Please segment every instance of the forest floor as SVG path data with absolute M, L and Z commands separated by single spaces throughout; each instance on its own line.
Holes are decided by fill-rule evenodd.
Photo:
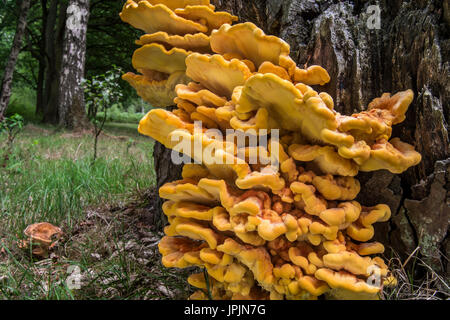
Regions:
M 0 299 L 186 299 L 190 293 L 185 284 L 185 275 L 162 268 L 157 247 L 161 235 L 150 228 L 152 191 L 155 181 L 152 156 L 153 141 L 137 134 L 137 125 L 119 124 L 108 124 L 99 140 L 98 159 L 93 163 L 93 138 L 90 132 L 75 133 L 59 130 L 49 126 L 27 125 L 17 138 L 7 162 L 3 164 L 5 146 L 0 145 L 0 247 Z M 21 240 L 25 240 L 24 230 L 28 225 L 39 222 L 48 222 L 63 229 L 64 235 L 56 244 L 47 257 L 39 258 L 20 247 Z M 0 136 L 0 144 L 6 139 Z
M 190 269 L 182 271 L 163 268 L 157 245 L 163 234 L 153 228 L 153 206 L 155 178 L 152 155 L 154 141 L 137 133 L 137 124 L 107 124 L 99 140 L 98 159 L 93 163 L 93 138 L 90 132 L 70 132 L 46 126 L 28 124 L 17 137 L 8 160 L 4 163 L 5 137 L 0 135 L 0 299 L 186 299 L 193 291 L 185 282 Z M 432 270 L 421 275 L 420 281 L 413 275 L 415 266 L 424 265 L 414 251 L 407 260 L 387 259 L 398 281 L 397 287 L 385 290 L 381 299 L 424 299 L 449 298 L 448 285 Z M 61 228 L 64 233 L 46 257 L 38 258 L 20 245 L 25 238 L 24 231 L 27 226 L 39 222 L 48 222 Z

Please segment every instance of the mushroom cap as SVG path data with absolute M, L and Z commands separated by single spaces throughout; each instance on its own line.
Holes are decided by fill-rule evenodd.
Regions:
M 191 218 L 202 221 L 212 221 L 215 211 L 221 211 L 225 210 L 221 207 L 212 208 L 208 206 L 203 205 L 191 202 L 182 201 L 178 202 L 168 201 L 163 204 L 162 208 L 164 213 L 169 217 L 175 216 L 173 217 Z
M 370 243 L 361 243 L 355 246 L 355 248 L 359 255 L 364 256 L 372 255 L 376 254 L 380 254 L 384 253 L 385 250 L 384 245 L 378 242 L 372 242 Z
M 132 60 L 133 67 L 137 70 L 153 70 L 171 75 L 172 73 L 186 70 L 186 62 L 185 64 L 186 57 L 190 54 L 186 50 L 178 48 L 167 50 L 161 45 L 156 43 L 152 43 L 143 46 L 134 52 Z
M 406 117 L 405 115 L 408 109 L 414 98 L 414 93 L 411 89 L 404 91 L 400 92 L 392 96 L 388 93 L 383 93 L 382 97 L 374 99 L 368 106 L 369 111 L 378 109 L 381 110 L 386 110 L 390 113 L 393 118 L 391 121 L 393 125 L 400 123 L 404 121 Z
M 53 225 L 47 222 L 39 223 L 30 225 L 24 230 L 24 234 L 28 237 L 33 241 L 45 246 L 50 246 L 56 239 L 60 238 L 63 234 L 62 230 L 60 228 Z
M 181 180 L 164 184 L 159 190 L 159 194 L 161 198 L 174 201 L 184 201 L 195 202 L 200 204 L 211 205 L 215 205 L 219 203 L 216 197 L 197 185 L 199 182 L 192 180 Z
M 343 202 L 339 204 L 337 208 L 332 208 L 322 211 L 319 216 L 325 222 L 329 225 L 334 226 L 339 226 L 344 225 L 347 223 L 351 223 L 357 220 L 359 216 L 361 211 L 361 207 L 359 203 L 355 201 L 350 202 Z
M 210 0 L 145 0 L 147 1 L 152 5 L 162 4 L 168 7 L 169 9 L 174 10 L 180 8 L 184 8 L 188 6 L 197 5 L 195 6 L 200 5 L 210 7 L 208 8 L 214 9 L 214 6 L 210 4 Z M 146 1 L 144 0 L 139 0 L 142 1 Z
M 374 265 L 371 258 L 367 257 L 361 257 L 355 252 L 342 251 L 344 252 L 330 253 L 323 256 L 323 262 L 326 267 L 335 270 L 345 270 L 355 275 L 370 276 L 370 269 L 369 267 Z
M 316 189 L 312 186 L 299 182 L 293 182 L 290 186 L 290 188 L 295 195 L 299 195 L 301 199 L 305 204 L 304 210 L 309 214 L 318 216 L 321 212 L 327 210 L 327 203 L 324 199 L 320 197 L 315 194 Z
M 247 22 L 234 25 L 224 24 L 218 30 L 214 30 L 211 35 L 211 46 L 214 52 L 222 55 L 229 54 L 235 54 L 254 63 L 257 69 L 265 62 L 268 61 L 279 66 L 280 56 L 288 56 L 290 52 L 290 48 L 288 44 L 280 38 L 273 36 L 268 36 L 253 23 Z
M 287 71 L 282 67 L 276 65 L 269 61 L 264 61 L 260 66 L 257 72 L 263 74 L 272 73 L 276 75 L 281 78 L 281 79 L 290 81 L 291 80 L 289 75 Z
M 293 80 L 307 85 L 324 85 L 328 83 L 331 79 L 327 71 L 322 67 L 317 65 L 313 65 L 305 69 L 301 69 L 297 67 L 293 76 Z
M 138 129 L 139 133 L 149 136 L 160 142 L 168 148 L 173 148 L 175 145 L 175 141 L 170 140 L 170 135 L 175 131 L 181 129 L 190 132 L 194 132 L 194 127 L 192 123 L 189 123 L 181 119 L 173 113 L 162 109 L 153 109 L 140 121 Z
M 278 172 L 273 170 L 273 167 L 267 165 L 261 172 L 257 171 L 254 171 L 243 177 L 236 179 L 236 185 L 241 189 L 264 189 L 268 188 L 274 192 L 282 190 L 285 186 L 285 182 Z
M 321 194 L 328 200 L 352 200 L 356 198 L 360 191 L 360 184 L 358 180 L 352 177 L 339 177 L 341 176 L 334 177 L 331 175 L 324 176 L 315 176 L 312 181 L 312 183 Z
M 120 15 L 121 19 L 136 28 L 144 31 L 149 34 L 161 31 L 169 33 L 167 34 L 176 35 L 194 34 L 200 32 L 208 32 L 208 27 L 190 20 L 185 19 L 176 15 L 170 8 L 162 4 L 151 5 L 147 0 L 141 1 L 137 3 L 133 0 L 127 0 Z
M 265 74 L 257 74 L 249 78 L 245 84 L 240 95 L 236 97 L 240 100 L 235 101 L 237 112 L 244 113 L 258 110 L 260 108 L 267 109 L 271 123 L 271 128 L 281 128 L 293 131 L 298 131 L 307 138 L 313 141 L 322 140 L 322 130 L 326 129 L 333 130 L 337 130 L 337 123 L 334 112 L 330 110 L 317 93 L 311 91 L 304 95 L 290 81 L 284 80 L 272 73 Z
M 187 83 L 191 80 L 186 76 L 184 72 L 180 71 L 181 72 L 175 72 L 170 75 L 167 80 L 158 81 L 149 79 L 145 76 L 134 74 L 130 72 L 122 76 L 122 79 L 128 82 L 136 91 L 141 98 L 155 107 L 167 107 L 173 105 L 173 100 L 176 96 L 175 87 L 179 84 Z
M 331 78 L 326 70 L 320 66 L 314 65 L 309 67 L 305 70 L 297 67 L 295 61 L 289 56 L 282 55 L 279 60 L 279 64 L 288 71 L 292 82 L 302 85 L 323 85 L 329 82 Z
M 195 112 L 191 114 L 191 118 L 194 122 L 196 120 L 194 114 L 199 114 L 203 116 L 204 117 L 206 117 L 207 121 L 211 122 L 211 120 L 213 124 L 211 124 L 214 129 L 218 128 L 222 130 L 222 131 L 226 131 L 227 129 L 231 129 L 231 127 L 228 121 L 224 120 L 217 116 L 217 108 L 202 106 L 198 106 Z
M 320 66 L 298 67 L 291 57 L 289 45 L 279 38 L 267 35 L 252 23 L 232 24 L 237 18 L 225 12 L 215 12 L 209 0 L 128 0 L 121 14 L 123 20 L 147 32 L 137 43 L 143 46 L 133 54 L 133 67 L 143 75 L 126 74 L 123 78 L 129 82 L 144 99 L 157 106 L 178 105 L 174 111 L 152 110 L 140 122 L 139 131 L 182 154 L 190 156 L 198 163 L 183 166 L 183 179 L 165 184 L 159 191 L 160 197 L 169 200 L 162 205 L 170 224 L 164 230 L 166 235 L 159 244 L 163 264 L 168 267 L 203 266 L 210 277 L 209 289 L 214 299 L 258 298 L 285 299 L 314 299 L 325 293 L 331 297 L 349 297 L 353 292 L 365 297 L 373 297 L 382 289 L 368 284 L 372 265 L 380 268 L 383 281 L 387 275 L 387 267 L 381 258 L 368 256 L 384 252 L 384 246 L 378 242 L 367 243 L 374 235 L 373 223 L 387 221 L 392 213 L 387 205 L 364 207 L 354 200 L 362 187 L 354 177 L 359 172 L 386 169 L 397 174 L 418 163 L 421 157 L 411 146 L 391 137 L 392 126 L 404 120 L 406 111 L 413 98 L 412 91 L 403 91 L 395 95 L 385 94 L 371 102 L 367 110 L 350 116 L 342 116 L 334 110 L 334 103 L 330 94 L 316 92 L 310 85 L 323 85 L 330 81 L 329 73 Z M 220 139 L 229 127 L 248 133 L 253 128 L 253 136 L 273 134 L 272 129 L 281 129 L 281 151 L 277 157 L 272 142 L 269 148 L 241 145 L 236 137 L 225 142 Z M 194 274 L 187 280 L 192 286 L 207 289 L 204 274 Z M 180 140 L 190 143 L 186 150 L 179 149 Z M 206 294 L 195 293 L 192 299 L 206 299 Z M 202 157 L 195 153 L 193 146 L 201 148 Z M 195 121 L 202 121 L 201 129 L 195 130 Z
M 187 85 L 180 85 L 176 87 L 176 91 L 179 98 L 186 100 L 195 104 L 198 106 L 202 106 L 215 107 L 215 108 L 224 106 L 227 102 L 226 98 L 221 97 L 214 93 L 204 88 L 203 86 L 195 85 L 192 82 Z
M 211 53 L 210 42 L 210 37 L 203 33 L 187 34 L 183 36 L 177 35 L 169 35 L 168 33 L 161 31 L 155 33 L 151 34 L 146 34 L 140 37 L 140 39 L 136 41 L 136 44 L 143 46 L 147 44 L 156 43 L 161 44 L 169 50 L 176 47 L 190 52 Z
M 220 28 L 223 24 L 231 24 L 239 19 L 237 17 L 232 15 L 227 12 L 216 12 L 208 6 L 200 5 L 189 5 L 184 8 L 180 9 L 175 9 L 175 13 L 179 16 L 189 20 L 196 21 L 202 21 L 208 28 L 208 32 L 209 34 L 212 30 Z
M 219 95 L 230 99 L 235 87 L 244 85 L 245 82 L 252 74 L 246 64 L 239 60 L 233 59 L 230 61 L 225 60 L 222 55 L 204 55 L 196 53 L 193 53 L 187 57 L 186 62 L 187 69 L 186 74 L 193 80 L 198 82 L 206 88 Z
M 373 294 L 377 294 L 380 290 L 380 288 L 367 284 L 365 281 L 358 278 L 354 275 L 348 272 L 344 271 L 334 271 L 330 269 L 325 268 L 321 268 L 316 271 L 315 276 L 318 279 L 326 282 L 331 288 L 338 289 L 344 289 L 353 292 L 363 292 Z
M 200 222 L 192 219 L 183 218 L 179 217 L 175 217 L 169 222 L 172 223 L 163 230 L 167 236 L 183 236 L 195 240 L 201 240 L 206 242 L 211 249 L 216 249 L 220 236 L 205 223 Z
M 422 156 L 415 150 L 413 146 L 403 142 L 399 138 L 395 138 L 388 142 L 383 140 L 372 146 L 370 158 L 360 166 L 360 171 L 368 172 L 385 169 L 389 170 L 390 172 L 399 174 L 405 171 L 409 168 L 418 164 L 421 162 Z
M 304 162 L 314 162 L 323 173 L 331 174 L 333 175 L 348 176 L 352 177 L 357 175 L 359 169 L 357 164 L 351 160 L 342 158 L 335 150 L 333 147 L 327 146 L 323 147 L 318 145 L 302 145 L 294 144 L 289 146 L 288 153 L 293 159 Z
M 199 180 L 203 178 L 207 178 L 210 174 L 209 170 L 205 167 L 203 165 L 195 164 L 185 164 L 183 167 L 182 171 L 182 175 L 183 179 L 190 179 Z
M 162 262 L 164 266 L 169 267 L 185 268 L 191 266 L 199 265 L 199 266 L 203 265 L 203 261 L 199 259 L 200 251 L 208 245 L 188 238 L 172 237 L 164 236 L 158 244 L 158 248 L 163 257 Z

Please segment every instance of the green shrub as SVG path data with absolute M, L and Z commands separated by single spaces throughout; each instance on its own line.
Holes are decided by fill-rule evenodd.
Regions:
M 5 114 L 8 117 L 17 114 L 21 115 L 27 122 L 36 122 L 40 121 L 40 118 L 36 116 L 36 95 L 35 91 L 31 88 L 27 87 L 23 87 L 19 88 L 15 87 L 12 92 L 11 99 Z

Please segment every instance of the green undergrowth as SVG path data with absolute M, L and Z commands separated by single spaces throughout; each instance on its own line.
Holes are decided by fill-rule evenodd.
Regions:
M 152 285 L 143 285 L 145 281 L 150 281 L 162 289 L 168 283 L 177 283 L 177 277 L 171 276 L 160 266 L 157 247 L 154 243 L 158 237 L 151 232 L 149 223 L 141 223 L 142 232 L 136 232 L 135 219 L 142 219 L 152 213 L 146 209 L 153 196 L 146 196 L 147 190 L 151 190 L 155 183 L 155 178 L 152 155 L 154 141 L 138 134 L 136 124 L 117 124 L 109 123 L 99 140 L 98 159 L 93 163 L 93 140 L 91 132 L 70 132 L 47 126 L 27 125 L 17 137 L 7 161 L 0 169 L 0 299 L 72 299 L 135 298 L 139 297 L 158 298 L 168 296 L 155 291 L 141 292 Z M 48 222 L 63 229 L 64 235 L 49 257 L 37 259 L 26 250 L 20 248 L 20 241 L 24 239 L 23 231 L 28 225 L 39 222 Z M 67 279 L 72 279 L 74 270 L 81 273 L 82 289 L 68 289 Z M 139 197 L 134 214 L 124 210 L 129 202 Z M 5 136 L 0 136 L 0 158 L 4 160 L 4 146 Z M 139 240 L 145 232 L 148 246 L 146 255 L 142 253 L 144 243 Z M 162 271 L 146 271 L 147 265 Z M 152 276 L 143 277 L 144 272 L 150 272 Z

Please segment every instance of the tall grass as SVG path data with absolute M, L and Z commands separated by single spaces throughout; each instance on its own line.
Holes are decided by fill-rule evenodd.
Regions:
M 36 116 L 35 111 L 36 99 L 36 95 L 35 91 L 31 88 L 24 86 L 20 88 L 13 88 L 10 100 L 10 102 L 6 111 L 6 117 L 17 113 L 21 115 L 28 121 L 33 122 L 37 122 L 41 120 L 40 117 Z
M 49 222 L 62 228 L 66 234 L 74 234 L 91 209 L 119 205 L 127 202 L 141 192 L 152 187 L 155 181 L 152 155 L 153 143 L 151 139 L 137 135 L 137 125 L 121 125 L 117 128 L 111 123 L 106 130 L 107 135 L 101 137 L 99 143 L 99 159 L 92 164 L 93 138 L 89 133 L 76 133 L 61 131 L 51 127 L 28 125 L 18 137 L 6 167 L 0 169 L 0 299 L 73 299 L 77 298 L 90 299 L 106 296 L 98 290 L 105 290 L 117 286 L 121 288 L 120 296 L 130 296 L 135 289 L 130 274 L 142 269 L 136 262 L 125 255 L 111 257 L 100 262 L 92 258 L 92 254 L 98 252 L 103 246 L 112 253 L 116 242 L 118 248 L 131 226 L 123 227 L 123 234 L 113 234 L 120 225 L 113 227 L 110 235 L 103 234 L 108 228 L 101 229 L 96 226 L 89 235 L 77 240 L 68 240 L 60 250 L 63 255 L 55 260 L 49 259 L 37 260 L 31 255 L 18 249 L 16 244 L 23 238 L 23 230 L 30 224 L 40 222 Z M 84 290 L 78 291 L 69 290 L 65 281 L 68 276 L 67 269 L 68 265 L 78 265 L 84 273 L 96 272 L 92 282 L 85 285 Z M 116 284 L 102 283 L 114 276 L 118 279 Z M 108 238 L 114 238 L 114 243 L 106 243 Z M 111 218 L 110 225 L 120 223 Z M 0 147 L 5 137 L 0 134 Z M 102 227 L 103 221 L 97 223 Z
M 63 223 L 70 227 L 83 216 L 86 207 L 104 202 L 112 202 L 125 197 L 134 192 L 136 188 L 143 189 L 151 187 L 154 183 L 152 153 L 152 144 L 149 139 L 135 137 L 140 143 L 134 143 L 130 150 L 129 142 L 111 139 L 101 139 L 99 149 L 100 157 L 92 166 L 92 139 L 90 135 L 73 136 L 69 133 L 55 133 L 50 131 L 37 129 L 38 133 L 31 130 L 24 132 L 14 148 L 7 167 L 0 171 L 0 219 L 4 228 L 19 233 L 30 223 L 45 221 L 58 225 Z

